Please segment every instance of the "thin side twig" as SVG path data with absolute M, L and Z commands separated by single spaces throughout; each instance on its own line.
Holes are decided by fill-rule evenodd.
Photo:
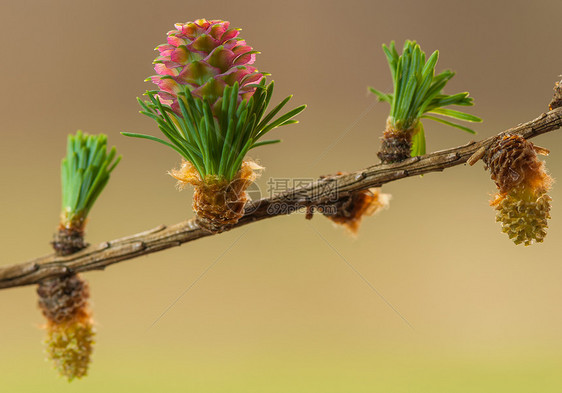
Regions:
M 354 172 L 346 174 L 324 177 L 311 184 L 268 198 L 253 201 L 246 206 L 246 214 L 233 228 L 276 216 L 289 214 L 301 208 L 310 210 L 314 207 L 332 205 L 340 198 L 347 196 L 352 192 L 380 186 L 387 183 L 408 177 L 439 171 L 465 163 L 472 157 L 471 164 L 477 161 L 496 138 L 506 133 L 517 134 L 527 139 L 562 128 L 562 106 L 541 115 L 535 119 L 478 142 L 471 142 L 465 145 L 409 159 L 401 163 L 388 165 L 376 165 Z M 193 219 L 169 226 L 164 225 L 133 235 L 92 246 L 75 254 L 65 257 L 48 255 L 22 263 L 0 268 L 0 289 L 35 284 L 45 279 L 62 275 L 71 272 L 83 272 L 103 269 L 109 265 L 184 244 L 213 234 L 199 227 Z

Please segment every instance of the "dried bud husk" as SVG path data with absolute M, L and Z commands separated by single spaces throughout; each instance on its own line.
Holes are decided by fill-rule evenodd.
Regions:
M 195 211 L 198 224 L 209 231 L 215 233 L 225 231 L 238 222 L 244 214 L 244 206 L 249 199 L 246 190 L 259 175 L 259 173 L 263 168 L 252 161 L 244 161 L 241 168 L 233 180 L 229 181 L 221 177 L 215 176 L 208 176 L 203 180 L 193 165 L 187 161 L 183 161 L 180 169 L 170 171 L 171 176 L 178 180 L 178 188 L 182 189 L 190 184 L 194 186 L 193 209 Z
M 383 164 L 388 164 L 401 162 L 411 157 L 412 141 L 413 130 L 397 130 L 388 125 L 381 139 L 381 148 L 377 155 Z
M 533 188 L 548 188 L 551 182 L 551 178 L 546 173 L 544 169 L 544 163 L 539 160 L 536 153 L 534 145 L 522 137 L 517 135 L 505 135 L 490 147 L 484 159 L 487 167 L 490 171 L 492 180 L 494 180 L 500 193 L 506 193 L 513 188 L 522 184 L 526 184 Z
M 84 224 L 80 225 L 60 225 L 56 233 L 55 233 L 53 242 L 51 243 L 57 255 L 62 256 L 67 256 L 75 253 L 87 247 L 88 245 L 84 240 Z
M 504 135 L 490 147 L 484 158 L 486 168 L 490 170 L 491 176 L 499 189 L 491 204 L 497 211 L 496 220 L 502 224 L 502 230 L 517 244 L 529 245 L 538 242 L 542 242 L 545 236 L 550 216 L 550 203 L 551 199 L 547 194 L 552 182 L 551 178 L 545 171 L 544 163 L 538 159 L 536 151 L 544 151 L 518 135 Z
M 93 322 L 88 302 L 89 296 L 89 290 L 87 282 L 77 275 L 73 274 L 42 281 L 39 285 L 37 291 L 39 298 L 39 306 L 47 321 L 45 327 L 47 331 L 46 346 L 47 355 L 54 363 L 55 367 L 59 373 L 70 380 L 86 376 L 93 348 L 95 332 L 93 326 Z
M 380 192 L 380 188 L 371 188 L 369 189 L 354 192 L 347 196 L 341 198 L 331 206 L 335 207 L 335 212 L 326 209 L 323 214 L 335 223 L 344 226 L 351 234 L 356 235 L 358 231 L 363 216 L 371 216 L 389 207 L 389 202 L 391 198 L 391 194 L 384 194 Z
M 44 316 L 50 321 L 54 323 L 60 323 L 72 320 L 81 310 L 86 309 L 89 297 L 89 287 L 86 281 L 76 274 L 73 274 L 45 280 L 39 283 L 37 290 L 39 297 L 39 306 Z

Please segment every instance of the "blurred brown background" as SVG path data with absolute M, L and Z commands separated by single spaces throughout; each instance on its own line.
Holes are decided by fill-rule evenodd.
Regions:
M 0 392 L 88 391 L 299 392 L 530 392 L 559 392 L 562 388 L 562 285 L 562 223 L 560 186 L 554 184 L 551 228 L 545 243 L 529 247 L 515 246 L 501 233 L 488 202 L 495 188 L 480 163 L 475 167 L 456 167 L 441 173 L 395 182 L 383 188 L 393 195 L 391 209 L 365 221 L 356 240 L 320 216 L 307 223 L 302 214 L 270 220 L 85 275 L 90 282 L 99 334 L 90 376 L 69 386 L 43 361 L 41 318 L 32 286 L 0 291 Z M 562 72 L 559 48 L 561 1 L 354 1 L 336 2 L 296 1 L 262 2 L 240 1 L 1 1 L 0 46 L 2 51 L 1 140 L 0 144 L 2 264 L 16 263 L 47 253 L 59 210 L 59 163 L 64 152 L 66 135 L 79 129 L 92 133 L 106 133 L 125 158 L 91 214 L 87 240 L 96 243 L 190 217 L 191 192 L 178 193 L 166 171 L 178 164 L 179 156 L 159 144 L 122 137 L 120 131 L 159 134 L 153 121 L 140 115 L 135 98 L 152 86 L 142 80 L 152 74 L 153 47 L 163 42 L 173 24 L 203 17 L 230 20 L 250 45 L 262 52 L 256 64 L 276 81 L 276 101 L 294 93 L 293 105 L 309 104 L 298 125 L 277 130 L 283 144 L 261 148 L 252 155 L 268 168 L 259 184 L 265 191 L 268 177 L 306 178 L 373 165 L 389 107 L 366 93 L 368 85 L 390 91 L 392 82 L 380 44 L 415 38 L 426 52 L 440 49 L 439 71 L 447 67 L 458 72 L 446 92 L 470 91 L 477 105 L 469 110 L 485 119 L 475 127 L 480 139 L 540 115 L 550 101 L 554 81 Z M 433 151 L 470 141 L 468 134 L 427 121 L 428 150 Z M 551 150 L 546 165 L 555 178 L 562 178 L 562 132 L 554 132 L 532 141 Z M 222 258 L 153 327 L 149 327 L 216 258 Z M 413 329 L 342 260 L 354 266 L 411 325 Z

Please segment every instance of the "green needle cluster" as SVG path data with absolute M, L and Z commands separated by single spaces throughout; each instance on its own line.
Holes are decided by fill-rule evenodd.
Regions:
M 444 71 L 436 75 L 435 70 L 439 55 L 438 51 L 433 52 L 427 61 L 425 54 L 416 42 L 407 40 L 405 44 L 401 55 L 399 55 L 393 41 L 390 46 L 382 45 L 389 65 L 393 80 L 394 90 L 393 94 L 385 94 L 373 88 L 368 89 L 376 95 L 380 101 L 388 102 L 391 106 L 388 122 L 395 131 L 408 131 L 413 133 L 412 156 L 425 154 L 425 140 L 424 131 L 420 119 L 427 118 L 475 134 L 473 130 L 464 126 L 435 116 L 439 115 L 459 120 L 471 122 L 482 122 L 480 118 L 460 111 L 443 108 L 450 105 L 473 106 L 473 101 L 468 92 L 464 92 L 451 95 L 442 93 L 443 89 L 455 73 L 449 70 Z
M 83 225 L 83 224 L 95 202 L 108 182 L 112 172 L 122 157 L 116 157 L 115 146 L 107 153 L 107 136 L 103 134 L 95 135 L 88 135 L 79 131 L 74 135 L 69 135 L 67 143 L 67 155 L 62 161 L 61 168 L 62 190 L 62 220 L 61 224 L 68 228 Z
M 150 101 L 138 100 L 142 108 L 141 113 L 155 120 L 168 141 L 149 135 L 123 132 L 125 136 L 149 139 L 163 144 L 177 151 L 183 158 L 192 163 L 204 180 L 207 176 L 217 176 L 230 181 L 236 176 L 248 151 L 259 146 L 280 142 L 280 140 L 259 140 L 272 129 L 282 126 L 297 123 L 293 118 L 305 109 L 305 105 L 300 106 L 274 119 L 293 96 L 288 97 L 266 114 L 266 111 L 273 94 L 274 83 L 265 84 L 265 79 L 256 86 L 256 91 L 249 100 L 239 100 L 239 85 L 226 86 L 222 98 L 214 107 L 209 100 L 192 96 L 186 85 L 178 95 L 179 113 L 175 112 L 171 107 L 162 103 L 156 95 L 159 91 L 150 91 L 146 93 Z

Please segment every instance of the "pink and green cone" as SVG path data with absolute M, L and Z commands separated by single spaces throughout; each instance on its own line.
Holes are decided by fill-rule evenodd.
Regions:
M 167 140 L 150 135 L 122 133 L 127 136 L 152 140 L 172 148 L 184 158 L 181 169 L 171 173 L 182 185 L 191 184 L 196 188 L 194 207 L 200 225 L 214 232 L 221 231 L 237 222 L 244 213 L 244 206 L 247 199 L 245 191 L 255 174 L 243 170 L 254 167 L 245 156 L 253 148 L 279 142 L 281 140 L 260 140 L 270 131 L 281 126 L 298 123 L 293 118 L 304 109 L 304 104 L 285 113 L 280 112 L 292 97 L 288 97 L 268 111 L 268 106 L 273 95 L 274 83 L 266 84 L 266 74 L 258 71 L 254 64 L 257 52 L 238 36 L 240 31 L 231 27 L 228 21 L 199 19 L 194 22 L 176 24 L 175 29 L 167 33 L 167 43 L 157 47 L 159 55 L 154 62 L 157 75 L 146 79 L 158 85 L 157 89 L 147 92 L 148 101 L 138 100 L 142 109 L 141 113 L 154 119 Z M 245 185 L 242 189 L 228 187 L 233 181 Z
M 176 29 L 168 32 L 167 44 L 159 45 L 156 49 L 161 53 L 154 61 L 157 74 L 149 79 L 159 87 L 159 96 L 162 103 L 168 105 L 179 114 L 178 95 L 186 86 L 193 96 L 210 100 L 214 109 L 219 104 L 226 86 L 233 86 L 237 81 L 239 86 L 239 101 L 250 98 L 256 90 L 255 84 L 259 83 L 264 76 L 252 65 L 255 61 L 256 52 L 242 39 L 238 37 L 239 29 L 230 28 L 229 21 L 199 19 L 193 22 L 175 24 Z

